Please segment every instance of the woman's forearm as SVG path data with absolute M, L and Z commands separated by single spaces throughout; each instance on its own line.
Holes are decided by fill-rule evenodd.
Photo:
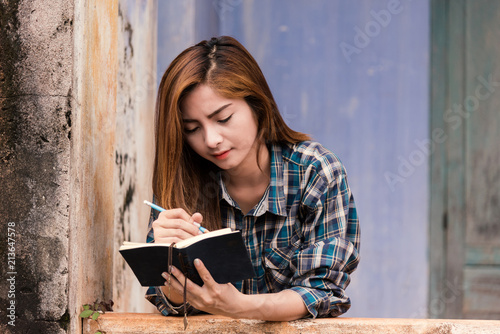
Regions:
M 290 290 L 285 290 L 278 293 L 259 294 L 249 295 L 242 295 L 240 307 L 232 317 L 272 321 L 289 321 L 302 318 L 308 314 L 308 311 L 300 295 L 294 291 Z
M 256 294 L 250 295 L 240 294 L 240 298 L 237 302 L 237 307 L 233 308 L 229 313 L 223 312 L 220 314 L 235 318 L 241 318 L 261 320 L 272 321 L 289 321 L 302 318 L 308 314 L 308 312 L 300 295 L 291 290 L 285 290 L 278 293 Z M 177 306 L 183 304 L 183 296 L 179 295 L 172 289 L 169 296 L 168 286 L 163 286 L 162 291 L 172 305 Z

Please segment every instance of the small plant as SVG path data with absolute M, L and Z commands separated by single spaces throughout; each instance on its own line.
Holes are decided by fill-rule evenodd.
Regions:
M 112 307 L 114 303 L 111 299 L 107 302 L 102 302 L 104 301 L 98 302 L 97 299 L 94 303 L 90 304 L 83 304 L 83 310 L 79 316 L 84 319 L 88 318 L 96 321 L 98 327 L 98 331 L 94 334 L 105 334 L 105 332 L 101 330 L 99 325 L 98 318 L 102 312 L 103 315 L 107 311 L 113 311 Z

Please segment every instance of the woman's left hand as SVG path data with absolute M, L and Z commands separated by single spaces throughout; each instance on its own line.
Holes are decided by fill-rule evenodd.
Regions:
M 275 321 L 289 321 L 298 319 L 307 315 L 308 311 L 301 296 L 297 292 L 290 290 L 284 290 L 280 292 L 248 295 L 244 294 L 239 291 L 231 284 L 218 284 L 213 278 L 200 259 L 196 259 L 194 263 L 197 270 L 204 283 L 201 287 L 189 280 L 186 281 L 186 301 L 199 310 L 218 315 L 222 315 L 234 318 L 242 318 Z M 184 292 L 184 287 L 185 277 L 179 269 L 173 267 L 170 287 L 175 290 L 176 294 L 182 296 Z
M 212 314 L 223 315 L 231 317 L 241 317 L 238 312 L 242 305 L 242 298 L 243 294 L 236 289 L 231 283 L 225 284 L 218 284 L 212 277 L 210 273 L 200 259 L 196 259 L 194 263 L 197 270 L 204 283 L 202 288 L 188 279 L 186 289 L 186 301 L 199 310 L 207 312 Z M 175 280 L 171 280 L 171 288 L 175 290 L 179 295 L 183 295 L 184 287 L 185 277 L 181 271 L 174 267 L 172 270 L 172 275 Z

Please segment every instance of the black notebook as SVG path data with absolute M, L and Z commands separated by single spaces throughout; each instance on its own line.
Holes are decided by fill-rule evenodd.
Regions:
M 200 286 L 204 284 L 192 262 L 198 257 L 202 261 L 216 282 L 221 284 L 240 281 L 254 276 L 254 271 L 241 235 L 241 231 L 231 231 L 230 227 L 196 236 L 182 241 L 170 248 L 170 244 L 139 243 L 124 242 L 119 251 L 133 271 L 142 286 L 159 286 L 164 285 L 165 281 L 161 274 L 168 271 L 169 249 L 173 249 L 172 258 L 172 264 L 186 275 L 192 281 Z

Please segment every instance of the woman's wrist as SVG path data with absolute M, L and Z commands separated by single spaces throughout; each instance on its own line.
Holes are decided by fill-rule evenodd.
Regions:
M 266 312 L 266 294 L 245 294 L 241 293 L 239 298 L 236 304 L 238 305 L 237 309 L 234 309 L 234 313 L 232 317 L 236 318 L 257 319 L 262 320 Z
M 173 306 L 179 306 L 183 304 L 183 296 L 178 295 L 178 294 L 170 289 L 172 291 L 169 291 L 169 288 L 166 286 L 162 286 L 161 289 L 164 295 L 172 305 Z

